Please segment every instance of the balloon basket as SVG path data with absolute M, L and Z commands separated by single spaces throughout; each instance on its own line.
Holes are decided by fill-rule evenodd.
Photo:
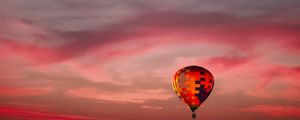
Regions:
M 194 112 L 192 115 L 193 120 L 194 119 L 196 118 L 196 114 Z

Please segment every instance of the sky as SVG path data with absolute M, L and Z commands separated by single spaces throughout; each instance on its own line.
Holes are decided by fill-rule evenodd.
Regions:
M 205 120 L 296 120 L 300 119 L 300 0 L 151 0 L 0 0 L 0 120 L 7 120 L 163 120 L 167 119 L 176 120 L 191 120 L 191 112 L 178 98 L 172 88 L 172 82 L 173 76 L 178 69 L 191 65 L 197 65 L 206 68 L 214 75 L 215 85 L 211 94 L 197 111 L 198 119 Z

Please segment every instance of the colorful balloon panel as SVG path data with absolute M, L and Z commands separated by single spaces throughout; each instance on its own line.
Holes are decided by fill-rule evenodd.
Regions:
M 196 66 L 188 66 L 177 71 L 174 76 L 173 83 L 173 88 L 175 92 L 179 97 L 183 101 L 189 106 L 193 113 L 204 101 L 205 101 L 210 94 L 213 88 L 214 84 L 214 80 L 213 76 L 209 71 L 202 67 Z

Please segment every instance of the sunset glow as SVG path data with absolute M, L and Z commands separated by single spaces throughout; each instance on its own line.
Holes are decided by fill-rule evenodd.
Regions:
M 168 120 L 185 120 L 191 117 L 189 108 L 178 99 L 172 88 L 173 75 L 178 69 L 191 65 L 202 66 L 210 71 L 214 77 L 214 89 L 210 95 L 197 111 L 197 119 L 202 120 L 300 120 L 300 4 L 299 0 L 169 0 L 6 0 L 0 0 L 0 120 Z

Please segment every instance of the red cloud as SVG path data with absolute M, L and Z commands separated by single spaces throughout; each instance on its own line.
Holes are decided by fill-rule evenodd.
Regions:
M 300 99 L 299 88 L 300 71 L 299 67 L 290 67 L 279 65 L 271 65 L 273 66 L 269 66 L 269 68 L 264 70 L 260 72 L 260 81 L 257 85 L 255 90 L 251 91 L 250 94 L 256 96 L 267 98 L 277 98 L 293 100 L 298 100 Z
M 54 61 L 56 61 L 62 59 L 54 48 L 47 47 L 43 46 L 39 46 L 34 44 L 24 43 L 19 42 L 11 40 L 6 40 L 0 39 L 0 44 L 4 45 L 1 49 L 0 47 L 0 51 L 7 51 L 7 53 L 3 55 L 7 57 L 15 56 L 18 56 L 19 58 L 23 58 L 23 60 L 28 62 L 35 63 L 48 63 Z
M 9 48 L 10 48 L 11 52 L 21 56 L 29 58 L 35 62 L 46 63 L 60 61 L 67 59 L 84 55 L 89 53 L 98 48 L 104 52 L 108 50 L 100 48 L 115 48 L 114 43 L 124 42 L 133 40 L 148 41 L 157 40 L 154 44 L 180 42 L 193 42 L 202 41 L 219 44 L 229 45 L 244 51 L 249 51 L 255 45 L 261 42 L 279 43 L 283 46 L 280 47 L 293 51 L 299 51 L 298 44 L 294 44 L 299 38 L 298 33 L 300 32 L 298 28 L 299 25 L 290 23 L 269 22 L 263 18 L 248 18 L 246 19 L 232 14 L 228 14 L 220 12 L 192 13 L 174 11 L 152 12 L 137 15 L 133 19 L 125 21 L 119 24 L 110 25 L 109 29 L 102 29 L 91 31 L 63 32 L 44 31 L 47 32 L 53 32 L 39 39 L 51 39 L 55 40 L 56 36 L 60 36 L 62 44 L 55 46 L 40 46 L 35 43 L 27 43 L 21 40 L 14 40 L 14 42 L 7 40 L 1 40 L 0 42 Z M 118 51 L 108 51 L 106 55 L 110 56 L 125 55 Z M 132 44 L 135 46 L 141 45 L 137 42 Z
M 203 64 L 215 69 L 219 69 L 223 71 L 228 70 L 232 68 L 239 67 L 246 63 L 248 63 L 256 60 L 257 58 L 258 60 L 258 56 L 248 55 L 239 55 L 235 53 L 232 53 L 231 56 L 229 52 L 229 55 L 220 56 L 208 58 L 207 60 L 200 61 L 199 64 Z
M 22 86 L 14 87 L 0 86 L 0 96 L 12 97 L 29 96 L 35 96 L 48 94 L 54 91 L 55 90 L 51 87 L 24 87 Z
M 296 80 L 300 78 L 300 67 L 290 67 L 278 65 L 273 65 L 273 67 L 272 67 L 262 74 L 262 78 L 263 80 L 260 85 L 259 83 L 258 89 L 263 89 L 273 80 L 282 80 L 290 82 L 300 82 Z
M 124 89 L 124 91 L 115 93 L 104 91 L 98 90 L 94 88 L 90 88 L 86 87 L 84 88 L 72 89 L 67 91 L 66 94 L 70 96 L 89 99 L 95 100 L 112 102 L 129 103 L 143 103 L 148 100 L 167 100 L 172 97 L 169 93 L 169 92 L 163 89 L 157 89 L 139 90 L 141 89 L 133 90 L 128 90 Z
M 12 118 L 22 119 L 31 120 L 35 119 L 38 120 L 94 120 L 94 118 L 90 117 L 76 115 L 64 114 L 58 113 L 48 112 L 44 110 L 45 111 L 41 111 L 25 108 L 19 107 L 1 106 L 0 107 L 0 115 L 5 117 Z
M 295 116 L 300 117 L 300 109 L 299 107 L 289 106 L 270 105 L 254 105 L 256 106 L 252 106 L 247 108 L 239 109 L 242 111 L 249 112 L 253 112 L 260 113 L 272 116 Z

